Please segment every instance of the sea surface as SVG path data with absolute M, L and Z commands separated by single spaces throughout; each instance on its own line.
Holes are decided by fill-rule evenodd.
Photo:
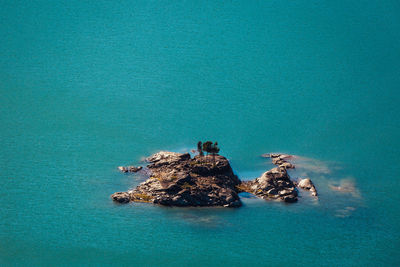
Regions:
M 400 266 L 400 171 L 400 4 L 398 0 L 374 1 L 149 1 L 35 1 L 1 0 L 0 8 L 0 266 Z M 259 156 L 264 153 L 280 152 L 298 155 L 297 170 L 291 172 L 292 178 L 311 177 L 321 195 L 317 200 L 301 190 L 299 202 L 291 205 L 244 196 L 242 208 L 167 208 L 144 203 L 120 205 L 111 202 L 110 195 L 117 191 L 125 191 L 145 180 L 142 175 L 118 173 L 117 165 L 143 165 L 143 158 L 161 150 L 182 152 L 194 149 L 199 140 L 219 141 L 222 155 L 228 158 L 237 175 L 243 180 L 256 178 L 274 165 Z M 336 191 L 337 187 L 346 188 L 346 192 Z

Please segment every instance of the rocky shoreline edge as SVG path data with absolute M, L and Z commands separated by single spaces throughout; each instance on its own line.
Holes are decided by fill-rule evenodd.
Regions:
M 311 180 L 307 178 L 296 182 L 291 179 L 287 171 L 296 167 L 290 161 L 293 156 L 279 153 L 263 154 L 262 157 L 270 158 L 275 167 L 265 172 L 258 178 L 248 181 L 242 181 L 234 173 L 228 160 L 220 155 L 209 155 L 205 156 L 197 155 L 192 158 L 189 153 L 180 153 L 161 151 L 147 158 L 149 178 L 134 189 L 124 192 L 117 192 L 111 195 L 112 200 L 119 203 L 140 202 L 147 202 L 167 206 L 190 207 L 211 206 L 240 207 L 242 203 L 238 193 L 247 192 L 265 200 L 279 200 L 288 203 L 298 202 L 298 188 L 310 191 L 313 196 L 317 197 L 317 191 Z M 118 168 L 123 172 L 136 172 L 143 169 L 139 167 L 129 166 Z

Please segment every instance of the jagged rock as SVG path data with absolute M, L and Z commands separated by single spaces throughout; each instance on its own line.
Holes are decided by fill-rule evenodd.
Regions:
M 311 180 L 308 178 L 299 180 L 298 187 L 311 192 L 313 196 L 317 196 L 318 195 L 315 187 Z
M 286 202 L 296 202 L 298 194 L 295 188 L 295 184 L 291 181 L 286 169 L 287 168 L 276 167 L 262 174 L 262 176 L 254 180 L 242 182 L 241 188 L 244 188 L 243 192 L 244 191 L 251 193 L 261 198 L 266 199 L 278 199 L 282 200 Z
M 275 153 L 271 153 L 269 154 L 264 154 L 260 156 L 267 158 L 271 158 L 272 163 L 282 168 L 290 169 L 294 169 L 295 167 L 295 165 L 287 161 L 293 158 L 293 156 L 286 154 Z
M 127 192 L 117 192 L 113 194 L 112 193 L 111 197 L 113 200 L 113 201 L 121 203 L 128 203 L 130 200 L 130 194 Z
M 147 166 L 150 168 L 155 168 L 159 167 L 163 165 L 169 165 L 174 164 L 190 159 L 190 154 L 188 153 L 183 153 L 185 154 L 180 153 L 161 151 L 147 158 L 146 161 L 147 161 L 151 163 L 151 164 Z
M 143 167 L 141 166 L 136 167 L 134 166 L 128 166 L 129 171 L 132 172 L 137 172 L 141 170 L 142 170 Z
M 303 179 L 299 181 L 298 186 L 299 187 L 303 189 L 310 190 L 313 186 L 314 188 L 314 186 L 310 179 L 308 178 L 304 179 Z
M 287 169 L 294 169 L 295 167 L 292 163 L 286 162 L 284 162 L 280 164 L 279 167 Z
M 280 169 L 294 169 L 295 165 L 290 162 L 288 162 L 288 160 L 290 161 L 293 157 L 293 156 L 286 154 L 275 153 L 271 153 L 269 154 L 264 154 L 261 156 L 271 158 L 273 164 L 279 166 Z M 317 196 L 318 194 L 316 189 L 311 180 L 307 178 L 308 179 L 304 179 L 299 182 L 298 187 L 311 192 L 313 196 Z M 296 201 L 294 197 L 292 198 L 285 198 L 284 200 L 287 202 L 294 202 Z
M 237 185 L 241 183 L 239 179 L 233 172 L 228 160 L 221 155 L 197 157 L 191 158 L 189 153 L 183 154 L 163 151 L 146 158 L 149 163 L 148 167 L 151 173 L 150 178 L 136 187 L 130 194 L 130 199 L 133 201 L 150 202 L 162 205 L 171 206 L 214 206 L 237 207 L 242 206 L 238 193 Z

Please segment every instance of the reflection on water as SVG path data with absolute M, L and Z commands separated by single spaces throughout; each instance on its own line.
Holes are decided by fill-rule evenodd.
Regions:
M 185 221 L 192 224 L 195 224 L 207 227 L 215 227 L 221 224 L 222 222 L 220 217 L 213 215 L 208 215 L 191 213 L 187 214 L 188 213 L 182 213 L 178 214 L 178 216 Z
M 226 226 L 230 224 L 226 219 L 227 212 L 228 213 L 236 212 L 236 209 L 231 208 L 217 207 L 163 207 L 163 211 L 172 219 L 181 222 L 198 227 L 212 228 L 216 228 L 222 226 Z

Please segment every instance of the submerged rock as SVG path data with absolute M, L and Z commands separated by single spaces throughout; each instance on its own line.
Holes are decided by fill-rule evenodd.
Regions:
M 343 193 L 348 193 L 352 195 L 353 197 L 360 198 L 361 196 L 361 194 L 359 190 L 356 186 L 354 180 L 350 179 L 342 179 L 341 178 L 339 186 L 330 184 L 329 186 L 332 190 L 337 191 Z

